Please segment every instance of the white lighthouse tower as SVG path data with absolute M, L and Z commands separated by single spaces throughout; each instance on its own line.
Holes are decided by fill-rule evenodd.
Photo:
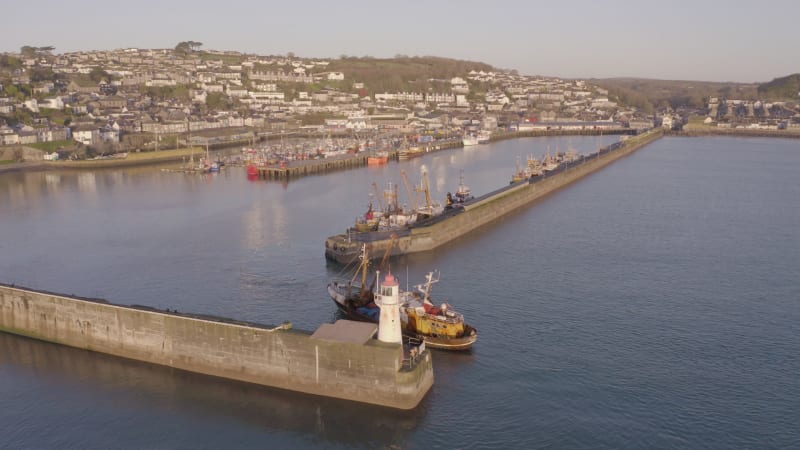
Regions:
M 391 273 L 387 273 L 383 282 L 378 286 L 380 314 L 378 333 L 378 339 L 383 342 L 398 343 L 402 343 L 401 326 L 399 312 L 399 285 L 397 281 Z

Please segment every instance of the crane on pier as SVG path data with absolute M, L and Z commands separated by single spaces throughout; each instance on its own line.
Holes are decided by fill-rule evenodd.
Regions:
M 416 195 L 412 196 L 411 190 L 409 186 L 409 182 L 404 168 L 401 172 L 401 176 L 403 180 L 406 191 L 413 211 L 416 211 L 417 208 Z

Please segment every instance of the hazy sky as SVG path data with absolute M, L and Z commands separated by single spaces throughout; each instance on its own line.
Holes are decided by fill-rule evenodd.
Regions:
M 570 0 L 444 1 L 362 1 L 282 0 L 210 1 L 206 0 L 46 1 L 17 1 L 0 15 L 0 51 L 18 51 L 22 45 L 55 46 L 57 52 L 135 47 L 144 48 L 171 48 L 181 41 L 200 41 L 205 49 L 236 50 L 267 55 L 292 52 L 301 57 L 431 55 L 481 61 L 500 68 L 515 69 L 524 74 L 574 78 L 635 77 L 694 80 L 755 82 L 800 72 L 800 0 L 776 0 L 761 2 L 742 0 L 714 1 L 693 0 L 639 1 Z

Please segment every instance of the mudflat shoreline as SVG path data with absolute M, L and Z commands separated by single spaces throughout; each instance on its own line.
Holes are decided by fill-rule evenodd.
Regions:
M 129 153 L 127 157 L 118 159 L 112 158 L 106 159 L 84 160 L 46 161 L 29 161 L 18 163 L 0 164 L 0 173 L 9 172 L 54 170 L 63 169 L 86 169 L 91 170 L 98 169 L 131 167 L 153 165 L 165 163 L 181 162 L 190 157 L 194 154 L 196 160 L 205 152 L 198 148 L 193 149 L 187 148 L 186 149 L 166 150 L 155 152 Z

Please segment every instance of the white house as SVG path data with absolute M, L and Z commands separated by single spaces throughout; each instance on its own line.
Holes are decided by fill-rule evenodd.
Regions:
M 39 105 L 40 108 L 55 109 L 61 110 L 65 107 L 64 103 L 60 97 L 52 97 L 43 100 Z
M 347 123 L 345 126 L 348 129 L 358 130 L 362 130 L 368 128 L 370 124 L 368 119 L 364 117 L 349 117 Z
M 255 100 L 278 100 L 283 101 L 285 98 L 285 93 L 280 91 L 266 92 L 258 92 L 254 91 L 249 93 L 250 97 Z
M 91 145 L 95 139 L 99 138 L 99 129 L 95 126 L 80 126 L 75 128 L 72 132 L 73 140 L 81 143 L 85 145 Z
M 247 89 L 243 88 L 235 87 L 231 87 L 231 85 L 227 86 L 227 95 L 231 97 L 237 97 L 239 98 L 248 96 L 248 92 Z
M 14 132 L 10 132 L 12 133 L 4 134 L 0 134 L 0 144 L 5 145 L 12 145 L 19 144 L 19 135 Z
M 452 92 L 457 93 L 469 93 L 469 88 L 467 82 L 463 79 L 459 77 L 455 77 L 450 80 Z
M 24 102 L 24 106 L 29 110 L 33 112 L 39 112 L 39 108 L 38 101 L 34 98 L 32 99 L 27 100 Z

